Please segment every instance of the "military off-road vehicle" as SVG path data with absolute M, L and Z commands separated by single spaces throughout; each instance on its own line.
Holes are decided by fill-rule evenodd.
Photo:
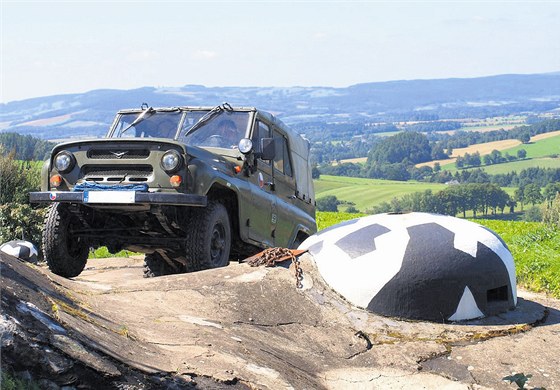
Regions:
M 145 276 L 156 276 L 224 266 L 233 258 L 242 259 L 268 247 L 296 247 L 307 237 L 316 232 L 314 191 L 309 160 L 309 143 L 271 114 L 252 108 L 231 106 L 226 103 L 216 107 L 187 107 L 153 108 L 143 104 L 140 109 L 120 110 L 105 138 L 67 142 L 57 145 L 43 167 L 40 192 L 30 192 L 30 202 L 51 204 L 45 223 L 43 235 L 43 254 L 52 272 L 67 277 L 78 276 L 84 269 L 90 248 L 105 246 L 113 253 L 123 249 L 145 253 Z

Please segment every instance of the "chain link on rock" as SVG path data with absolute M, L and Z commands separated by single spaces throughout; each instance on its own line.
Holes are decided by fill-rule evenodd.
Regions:
M 264 265 L 266 267 L 272 267 L 281 262 L 286 261 L 291 259 L 293 265 L 294 265 L 296 281 L 296 288 L 302 288 L 303 272 L 301 268 L 299 258 L 294 253 L 294 251 L 287 248 L 278 247 L 274 248 L 269 248 L 254 256 L 249 258 L 247 261 L 250 266 L 253 267 Z M 306 251 L 297 251 L 298 255 Z

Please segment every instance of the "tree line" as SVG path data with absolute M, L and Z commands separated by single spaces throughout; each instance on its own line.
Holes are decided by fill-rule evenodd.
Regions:
M 41 161 L 49 157 L 51 151 L 56 144 L 51 142 L 36 138 L 30 135 L 22 135 L 15 133 L 7 132 L 9 133 L 0 133 L 0 145 L 2 145 L 2 150 L 1 152 L 4 156 L 14 151 L 14 158 L 18 160 L 35 161 Z
M 534 184 L 529 184 L 516 189 L 513 198 L 498 186 L 494 184 L 471 183 L 467 184 L 452 185 L 440 191 L 436 192 L 429 190 L 407 194 L 401 197 L 395 197 L 389 202 L 383 202 L 364 212 L 368 214 L 373 214 L 393 212 L 427 212 L 455 216 L 459 214 L 465 218 L 469 211 L 474 217 L 501 214 L 507 209 L 512 213 L 519 204 L 522 211 L 524 205 L 530 204 L 534 207 L 544 202 L 542 210 L 537 208 L 537 215 L 529 214 L 532 220 L 546 219 L 554 221 L 559 218 L 554 212 L 560 202 L 560 183 L 549 183 L 546 187 L 542 188 Z M 317 199 L 317 210 L 322 211 L 338 211 L 339 205 L 348 205 L 346 212 L 358 212 L 352 203 L 345 202 L 338 200 L 336 196 L 330 195 Z
M 524 143 L 528 143 L 531 137 L 540 134 L 555 131 L 560 129 L 560 119 L 550 119 L 529 125 L 517 126 L 510 130 L 504 130 L 504 129 L 485 132 L 467 131 L 456 131 L 453 135 L 442 133 L 432 133 L 428 135 L 431 142 L 439 142 L 443 148 L 448 151 L 458 148 L 463 148 L 471 145 L 509 139 L 517 139 Z

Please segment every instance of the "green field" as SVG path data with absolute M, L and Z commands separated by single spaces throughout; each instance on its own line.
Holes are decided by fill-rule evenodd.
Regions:
M 505 154 L 507 152 L 511 155 L 516 155 L 518 150 L 523 149 L 527 150 L 527 158 L 536 158 L 548 156 L 555 154 L 560 155 L 560 136 L 555 136 L 548 138 L 542 139 L 538 141 L 527 144 L 523 144 L 512 148 L 503 150 L 501 154 Z
M 556 298 L 560 298 L 560 231 L 540 223 L 476 219 L 472 221 L 480 224 L 492 230 L 500 236 L 507 244 L 515 262 L 518 285 L 530 290 L 549 293 Z M 317 220 L 319 231 L 340 222 L 362 216 L 357 214 L 326 212 L 317 212 Z
M 511 155 L 517 155 L 517 150 L 524 149 L 527 153 L 527 158 L 523 160 L 487 166 L 480 166 L 489 174 L 499 174 L 508 173 L 514 171 L 518 172 L 524 169 L 532 167 L 551 168 L 560 168 L 560 157 L 551 158 L 550 155 L 560 155 L 560 136 L 555 136 L 527 144 L 520 145 L 512 148 L 501 150 L 502 156 L 508 153 Z M 458 171 L 454 163 L 450 163 L 440 166 L 444 169 L 453 172 Z M 467 170 L 476 168 L 466 168 Z
M 328 195 L 332 195 L 336 196 L 338 200 L 351 202 L 355 203 L 355 207 L 359 210 L 363 212 L 368 209 L 383 202 L 390 202 L 393 197 L 400 197 L 408 193 L 421 192 L 429 189 L 436 192 L 445 188 L 446 184 L 434 183 L 427 183 L 411 181 L 406 182 L 374 179 L 321 175 L 320 179 L 314 181 L 316 198 L 320 198 Z
M 533 159 L 529 159 L 518 161 L 509 162 L 509 163 L 498 164 L 487 166 L 482 166 L 485 172 L 492 175 L 497 174 L 506 174 L 510 172 L 515 171 L 519 173 L 521 170 L 533 167 L 548 168 L 560 168 L 560 158 L 537 158 Z

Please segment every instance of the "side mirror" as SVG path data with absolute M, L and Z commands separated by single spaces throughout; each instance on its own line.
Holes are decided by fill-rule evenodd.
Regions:
M 275 156 L 275 140 L 272 138 L 262 138 L 261 141 L 261 152 L 259 156 L 257 156 L 263 160 L 273 160 Z

